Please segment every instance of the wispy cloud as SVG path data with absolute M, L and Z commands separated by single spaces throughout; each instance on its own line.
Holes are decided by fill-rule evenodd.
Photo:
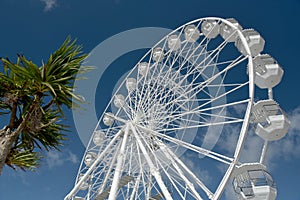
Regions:
M 46 162 L 48 166 L 50 169 L 56 166 L 60 166 L 63 165 L 64 161 L 60 152 L 52 151 L 50 151 L 46 153 Z
M 191 152 L 187 152 L 180 158 L 183 162 L 199 179 L 208 184 L 209 182 L 210 184 L 213 180 L 213 178 L 210 173 L 206 170 L 201 168 L 201 165 L 199 165 L 200 158 L 197 155 L 197 154 Z
M 50 11 L 55 7 L 57 6 L 57 0 L 39 0 L 44 3 L 45 3 L 44 11 L 46 12 Z
M 69 156 L 67 160 L 68 161 L 69 161 L 74 164 L 78 163 L 79 161 L 77 155 L 73 153 L 70 151 L 68 152 Z
M 294 110 L 288 114 L 291 122 L 291 126 L 289 131 L 287 135 L 282 139 L 278 141 L 274 142 L 273 142 L 269 145 L 268 154 L 266 160 L 266 161 L 271 167 L 275 167 L 274 160 L 277 159 L 283 159 L 288 161 L 294 159 L 299 159 L 300 157 L 300 123 L 299 125 L 300 119 L 300 107 L 299 107 Z
M 13 173 L 16 179 L 17 178 L 18 180 L 22 180 L 21 181 L 24 186 L 30 186 L 30 182 L 28 177 L 27 174 L 23 173 L 15 173 L 13 170 Z
M 75 164 L 79 162 L 77 155 L 76 155 L 69 150 L 68 149 L 67 154 L 65 152 L 65 154 L 61 152 L 55 151 L 50 151 L 46 153 L 45 160 L 47 165 L 49 169 L 53 169 L 52 168 L 61 166 L 67 162 L 71 162 L 71 163 Z

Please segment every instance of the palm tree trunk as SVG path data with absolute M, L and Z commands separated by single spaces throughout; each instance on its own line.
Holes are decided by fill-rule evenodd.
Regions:
M 4 127 L 1 131 L 0 129 L 0 175 L 1 175 L 3 168 L 5 164 L 6 159 L 11 149 L 14 142 L 17 138 L 18 136 L 25 126 L 25 125 L 30 117 L 41 98 L 41 96 L 35 96 L 35 98 L 33 102 L 25 116 L 21 123 L 16 130 L 12 131 L 11 128 L 13 124 L 11 121 L 8 127 Z
M 11 134 L 11 132 L 9 128 L 6 130 L 7 129 L 2 129 L 0 132 L 0 175 L 2 172 L 3 168 L 5 164 L 5 162 L 11 148 L 15 138 L 13 134 Z

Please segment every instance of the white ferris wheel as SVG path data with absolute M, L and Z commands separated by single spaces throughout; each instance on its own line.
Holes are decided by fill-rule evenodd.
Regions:
M 226 186 L 230 184 L 234 189 L 237 199 L 272 200 L 276 198 L 277 191 L 273 179 L 266 170 L 264 161 L 269 141 L 281 139 L 287 132 L 290 123 L 286 115 L 273 99 L 272 88 L 280 82 L 283 72 L 281 66 L 269 54 L 261 54 L 265 41 L 254 29 L 243 29 L 235 19 L 225 19 L 209 17 L 195 20 L 185 24 L 168 34 L 147 52 L 128 74 L 108 104 L 95 129 L 83 157 L 74 188 L 65 198 L 65 200 L 118 200 L 201 199 L 221 199 Z M 264 142 L 258 162 L 243 163 L 240 157 L 248 132 L 249 125 Z M 255 95 L 254 88 L 266 89 L 267 99 L 254 102 Z M 228 148 L 228 141 L 232 148 Z

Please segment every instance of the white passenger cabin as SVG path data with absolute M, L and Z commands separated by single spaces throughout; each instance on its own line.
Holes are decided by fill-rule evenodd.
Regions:
M 272 88 L 279 84 L 282 78 L 284 72 L 282 68 L 277 62 L 274 58 L 267 54 L 262 54 L 264 55 L 260 55 L 256 56 L 253 60 L 253 63 L 255 75 L 254 81 L 257 86 L 262 89 Z
M 265 169 L 266 169 L 264 165 L 257 163 L 248 163 L 242 165 L 238 168 L 235 169 L 233 176 L 233 183 L 234 189 L 238 196 L 240 200 L 276 200 L 277 192 L 275 184 L 271 176 Z
M 256 127 L 255 129 L 255 133 L 259 136 L 265 140 L 270 141 L 278 140 L 284 137 L 288 131 L 290 124 L 290 122 L 287 116 L 275 101 L 271 99 L 267 99 L 269 100 L 263 100 L 256 102 L 252 110 L 253 123 L 254 122 Z

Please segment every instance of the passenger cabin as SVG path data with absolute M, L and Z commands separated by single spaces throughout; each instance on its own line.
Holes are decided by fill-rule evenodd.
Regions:
M 277 192 L 275 184 L 270 174 L 266 170 L 265 166 L 261 164 L 257 163 L 246 163 L 235 169 L 233 176 L 233 186 L 235 191 L 239 197 L 240 200 L 276 200 Z
M 245 38 L 249 48 L 252 57 L 259 55 L 263 50 L 264 49 L 265 41 L 258 32 L 252 29 L 244 29 L 242 32 L 242 33 Z M 237 37 L 239 38 L 235 41 L 235 45 L 240 52 L 244 55 L 247 56 L 248 54 L 240 37 Z
M 255 124 L 255 133 L 259 136 L 265 140 L 270 141 L 278 140 L 285 136 L 288 131 L 290 124 L 290 122 L 287 116 L 275 101 L 271 99 L 267 99 L 269 100 L 262 100 L 255 103 L 253 108 L 252 111 L 252 115 L 253 121 Z
M 255 75 L 255 83 L 260 89 L 272 88 L 279 84 L 282 78 L 284 72 L 282 68 L 277 62 L 274 58 L 267 54 L 262 54 L 264 55 L 259 55 L 257 56 L 253 59 L 253 63 Z

